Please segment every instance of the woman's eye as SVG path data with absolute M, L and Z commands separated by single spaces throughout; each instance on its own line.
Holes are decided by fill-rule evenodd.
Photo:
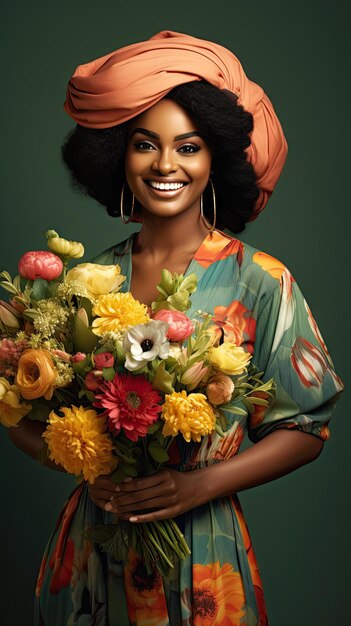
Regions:
M 185 144 L 178 149 L 178 152 L 180 152 L 184 154 L 191 154 L 199 151 L 200 149 L 200 147 L 194 144 Z
M 136 148 L 142 150 L 150 150 L 154 149 L 154 147 L 150 142 L 146 141 L 140 141 L 135 144 L 135 146 Z

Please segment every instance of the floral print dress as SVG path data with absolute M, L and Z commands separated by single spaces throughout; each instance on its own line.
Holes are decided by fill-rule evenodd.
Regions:
M 127 565 L 116 561 L 82 538 L 82 530 L 98 523 L 111 523 L 111 515 L 92 504 L 85 482 L 81 483 L 69 498 L 61 513 L 42 560 L 36 591 L 35 624 L 41 626 L 262 626 L 268 625 L 262 584 L 249 533 L 237 494 L 215 500 L 192 510 L 178 518 L 192 554 L 176 567 L 170 578 L 163 579 L 156 573 L 148 575 L 142 562 L 130 551 Z M 280 261 L 216 229 L 204 239 L 187 268 L 186 275 L 196 272 L 199 286 L 192 296 L 190 316 L 199 310 L 210 312 L 223 331 L 224 340 L 234 341 L 253 355 L 253 361 L 264 374 L 264 381 L 273 377 L 277 386 L 276 402 L 270 410 L 260 406 L 250 417 L 228 414 L 228 425 L 223 440 L 216 434 L 202 438 L 201 443 L 187 442 L 178 436 L 171 447 L 170 467 L 180 471 L 190 471 L 212 463 L 223 462 L 237 454 L 245 435 L 254 443 L 279 428 L 297 429 L 325 440 L 329 437 L 328 425 L 337 397 L 343 386 L 333 367 L 332 360 L 307 303 L 290 272 Z M 129 238 L 103 253 L 94 261 L 103 264 L 119 263 L 126 278 L 121 291 L 128 291 L 131 282 L 133 233 Z

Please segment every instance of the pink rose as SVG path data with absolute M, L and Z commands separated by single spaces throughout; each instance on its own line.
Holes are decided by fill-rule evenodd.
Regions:
M 50 251 L 28 251 L 20 259 L 18 265 L 18 270 L 21 276 L 26 279 L 31 280 L 39 279 L 40 278 L 48 281 L 52 281 L 59 277 L 63 270 L 63 264 L 61 259 Z
M 64 351 L 58 349 L 54 349 L 53 351 L 52 349 L 52 354 L 54 355 L 60 359 L 65 362 L 70 363 L 71 359 L 71 356 L 67 353 Z
M 193 324 L 187 316 L 182 312 L 174 310 L 161 309 L 154 315 L 153 319 L 166 322 L 169 326 L 166 336 L 169 341 L 174 342 L 183 341 L 193 333 L 194 329 Z
M 72 356 L 72 362 L 75 363 L 83 361 L 86 357 L 86 354 L 81 352 L 77 352 L 76 354 Z
M 97 370 L 101 370 L 104 368 L 108 368 L 113 367 L 114 363 L 114 357 L 112 353 L 106 352 L 102 352 L 104 353 L 95 354 L 94 357 L 94 365 Z
M 90 391 L 96 391 L 99 387 L 99 386 L 102 381 L 102 379 L 100 375 L 100 372 L 91 371 L 86 375 L 85 380 L 85 387 Z

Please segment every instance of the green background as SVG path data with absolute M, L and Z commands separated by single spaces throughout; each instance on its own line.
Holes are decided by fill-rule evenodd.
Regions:
M 162 29 L 176 30 L 215 41 L 235 51 L 250 78 L 262 85 L 274 104 L 289 142 L 289 157 L 280 182 L 264 213 L 240 236 L 243 240 L 285 261 L 305 295 L 333 357 L 338 373 L 347 384 L 348 298 L 349 282 L 346 278 L 349 230 L 348 112 L 350 97 L 347 41 L 349 37 L 347 2 L 233 2 L 130 2 L 78 0 L 46 2 L 20 0 L 2 9 L 1 114 L 1 230 L 0 267 L 15 272 L 17 259 L 25 250 L 45 248 L 43 233 L 51 227 L 63 236 L 85 242 L 87 260 L 135 230 L 107 216 L 101 206 L 73 191 L 60 160 L 60 144 L 73 124 L 62 108 L 67 82 L 75 67 L 121 46 L 147 38 Z M 264 582 L 270 626 L 326 626 L 348 624 L 349 588 L 349 458 L 348 390 L 340 400 L 332 425 L 332 436 L 318 460 L 279 480 L 240 494 Z M 46 540 L 64 500 L 74 484 L 73 478 L 45 469 L 13 448 L 2 428 L 0 461 L 1 467 L 1 623 L 5 626 L 30 626 L 36 573 Z

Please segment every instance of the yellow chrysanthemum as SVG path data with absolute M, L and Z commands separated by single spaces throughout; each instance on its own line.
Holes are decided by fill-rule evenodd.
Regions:
M 180 431 L 188 443 L 191 440 L 201 442 L 201 437 L 210 433 L 215 429 L 216 417 L 214 412 L 205 395 L 200 393 L 192 393 L 187 395 L 187 391 L 183 390 L 180 392 L 174 392 L 165 396 L 165 401 L 162 408 L 162 417 L 165 421 L 162 432 L 164 436 L 176 436 Z
M 137 300 L 134 299 L 131 293 L 114 293 L 100 296 L 93 307 L 93 315 L 98 317 L 92 322 L 92 330 L 97 335 L 102 335 L 107 332 L 112 332 L 116 333 L 126 330 L 132 326 L 139 324 L 147 323 L 149 318 L 146 305 L 142 304 Z
M 97 415 L 96 410 L 73 406 L 71 408 L 63 406 L 60 410 L 65 417 L 58 417 L 53 410 L 49 416 L 49 424 L 43 436 L 49 447 L 49 456 L 54 462 L 63 466 L 67 472 L 77 475 L 82 475 L 92 484 L 97 476 L 110 473 L 117 466 L 117 459 L 112 455 L 113 445 L 108 435 L 104 432 L 106 425 L 105 419 Z

